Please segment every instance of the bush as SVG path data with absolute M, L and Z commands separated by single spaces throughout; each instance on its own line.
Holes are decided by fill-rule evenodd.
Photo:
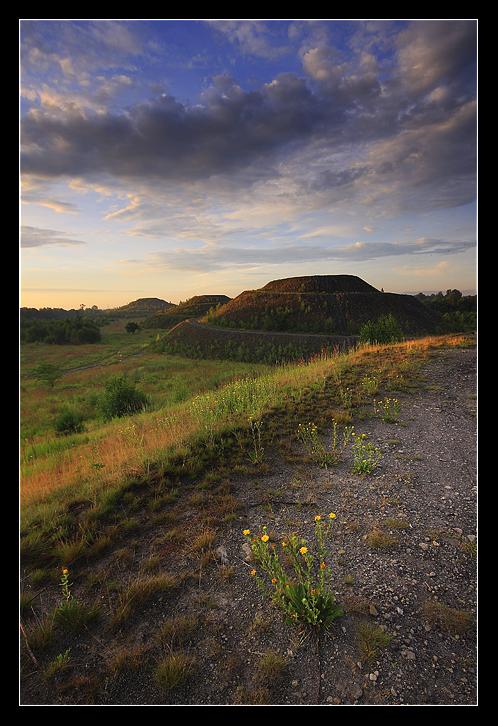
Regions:
M 360 329 L 360 342 L 370 344 L 384 344 L 397 342 L 403 340 L 403 332 L 396 318 L 391 313 L 380 317 L 375 321 L 367 321 Z
M 100 404 L 101 413 L 106 421 L 116 417 L 120 417 L 137 413 L 144 410 L 149 403 L 148 396 L 127 381 L 124 376 L 112 377 L 107 383 Z
M 67 435 L 75 433 L 81 433 L 84 429 L 82 415 L 74 410 L 68 409 L 61 411 L 55 420 L 54 427 L 58 435 Z

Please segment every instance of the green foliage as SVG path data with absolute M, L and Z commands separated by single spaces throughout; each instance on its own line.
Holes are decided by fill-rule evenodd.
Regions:
M 79 315 L 74 318 L 67 318 L 64 320 L 42 320 L 29 319 L 21 322 L 21 342 L 41 342 L 51 344 L 83 344 L 100 342 L 101 338 L 101 332 L 96 322 L 86 319 Z
M 81 414 L 74 410 L 67 408 L 60 412 L 56 418 L 54 424 L 55 431 L 60 435 L 66 435 L 84 432 L 83 419 Z
M 374 400 L 374 408 L 375 414 L 379 416 L 385 423 L 395 423 L 399 420 L 400 404 L 398 399 L 386 397 L 386 398 L 379 400 Z
M 357 434 L 354 432 L 352 433 L 353 441 L 352 447 L 354 459 L 353 464 L 353 472 L 361 474 L 371 474 L 378 465 L 382 457 L 381 450 L 372 443 L 366 440 L 366 434 Z
M 147 395 L 128 382 L 124 376 L 115 376 L 106 383 L 105 390 L 100 400 L 100 410 L 105 420 L 134 414 L 144 410 L 147 406 L 149 402 Z
M 345 426 L 343 429 L 342 440 L 339 444 L 338 437 L 338 423 L 332 418 L 332 427 L 330 449 L 326 448 L 319 435 L 317 426 L 311 422 L 298 425 L 297 436 L 307 452 L 319 466 L 326 469 L 330 465 L 338 464 L 343 452 L 347 446 L 354 430 L 354 426 Z
M 32 371 L 32 375 L 39 381 L 52 388 L 53 388 L 57 380 L 62 377 L 63 373 L 59 366 L 50 363 L 42 362 Z
M 305 540 L 293 534 L 281 542 L 282 556 L 278 553 L 276 546 L 269 539 L 264 526 L 261 534 L 250 539 L 250 530 L 244 530 L 244 535 L 250 540 L 253 556 L 266 578 L 260 577 L 255 568 L 251 571 L 265 597 L 269 597 L 283 612 L 287 622 L 304 624 L 317 628 L 330 626 L 335 619 L 342 615 L 342 609 L 336 604 L 332 589 L 332 575 L 326 543 L 332 521 L 337 516 L 332 512 L 325 524 L 320 514 L 315 517 L 316 556 L 311 553 Z
M 360 329 L 359 337 L 361 343 L 370 344 L 384 344 L 397 342 L 403 340 L 403 332 L 396 318 L 391 314 L 381 316 L 375 321 L 368 320 Z

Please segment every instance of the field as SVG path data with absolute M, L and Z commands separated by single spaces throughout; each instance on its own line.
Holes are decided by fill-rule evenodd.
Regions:
M 21 431 L 23 476 L 22 501 L 38 496 L 39 490 L 35 485 L 37 474 L 41 470 L 43 482 L 49 477 L 48 489 L 59 486 L 52 474 L 62 466 L 67 472 L 67 455 L 70 450 L 73 459 L 78 457 L 81 447 L 99 449 L 103 437 L 117 426 L 104 424 L 98 410 L 98 399 L 105 387 L 106 382 L 113 376 L 124 375 L 150 398 L 147 417 L 154 414 L 164 415 L 168 408 L 204 391 L 214 389 L 231 380 L 242 377 L 252 377 L 268 370 L 268 366 L 227 361 L 193 360 L 151 351 L 149 347 L 156 339 L 157 332 L 141 330 L 132 335 L 124 332 L 124 322 L 116 322 L 102 328 L 102 344 L 68 346 L 36 344 L 22 345 L 21 370 Z M 61 437 L 54 433 L 54 420 L 57 414 L 68 405 L 84 414 L 84 433 Z M 53 388 L 36 380 L 31 372 L 42 361 L 59 366 L 65 373 Z
M 26 467 L 22 513 L 23 700 L 27 703 L 302 703 L 472 703 L 475 698 L 475 498 L 473 490 L 474 344 L 472 337 L 442 336 L 383 346 L 367 346 L 334 356 L 317 356 L 313 361 L 270 368 L 201 361 L 175 361 L 197 372 L 206 385 L 193 385 L 183 400 L 162 399 L 157 381 L 155 410 L 98 426 L 62 455 L 47 454 Z M 337 512 L 328 544 L 334 592 L 342 611 L 339 621 L 317 638 L 298 624 L 286 624 L 273 600 L 271 582 L 263 595 L 251 574 L 265 576 L 245 545 L 242 530 L 268 535 L 269 545 L 279 546 L 293 531 L 312 548 L 314 518 Z M 338 453 L 333 444 L 333 420 L 339 426 L 340 440 L 349 425 L 366 435 L 380 458 L 369 471 L 370 453 L 359 456 L 351 442 Z M 61 603 L 62 567 L 67 568 L 70 597 Z M 299 430 L 316 426 L 318 438 L 299 438 Z M 238 379 L 221 385 L 215 373 Z M 173 371 L 175 362 L 165 355 L 165 370 Z M 180 380 L 190 387 L 188 371 Z

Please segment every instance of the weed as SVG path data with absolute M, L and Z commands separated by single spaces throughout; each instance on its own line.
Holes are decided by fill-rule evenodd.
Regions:
M 364 474 L 370 474 L 376 469 L 382 458 L 381 450 L 372 443 L 366 441 L 366 434 L 357 434 L 353 431 L 351 435 L 354 438 L 352 446 L 354 460 L 353 463 L 353 473 Z
M 286 620 L 291 623 L 301 623 L 315 627 L 327 627 L 342 614 L 341 608 L 336 604 L 331 588 L 332 574 L 325 542 L 328 536 L 332 520 L 337 516 L 330 512 L 328 523 L 324 523 L 320 514 L 315 516 L 315 537 L 317 545 L 316 557 L 310 552 L 305 540 L 293 534 L 282 541 L 281 545 L 284 562 L 282 562 L 274 544 L 269 544 L 270 538 L 264 526 L 262 534 L 250 539 L 250 530 L 244 530 L 244 534 L 250 541 L 254 559 L 271 583 L 271 588 L 253 567 L 251 571 L 265 597 L 269 597 L 283 612 Z
M 366 375 L 361 379 L 360 383 L 364 391 L 368 396 L 372 396 L 377 394 L 379 389 L 379 380 L 377 376 L 371 375 Z
M 374 409 L 375 415 L 379 416 L 384 422 L 391 423 L 399 422 L 400 404 L 398 399 L 386 397 L 386 398 L 379 400 L 374 400 Z
M 356 630 L 357 641 L 362 660 L 369 663 L 377 657 L 380 650 L 388 646 L 393 637 L 380 627 L 366 621 L 358 624 Z
M 343 427 L 343 435 L 341 444 L 338 443 L 338 423 L 332 418 L 331 444 L 330 449 L 326 448 L 319 435 L 317 426 L 311 422 L 307 424 L 298 424 L 297 435 L 309 455 L 323 468 L 337 464 L 341 457 L 342 453 L 348 444 L 354 429 L 351 425 Z
M 252 449 L 248 455 L 249 459 L 252 464 L 257 465 L 263 461 L 264 455 L 264 449 L 262 445 L 261 438 L 262 420 L 255 420 L 250 416 L 249 421 L 252 440 Z

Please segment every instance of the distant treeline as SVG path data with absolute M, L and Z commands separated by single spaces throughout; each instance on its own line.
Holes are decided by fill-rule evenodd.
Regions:
M 35 342 L 39 342 L 51 344 L 75 344 L 96 343 L 101 341 L 101 333 L 98 324 L 93 320 L 84 318 L 80 315 L 73 318 L 66 318 L 62 320 L 32 319 L 21 319 L 21 341 L 26 343 Z
M 420 293 L 415 296 L 425 305 L 437 313 L 441 316 L 441 327 L 444 332 L 470 332 L 476 330 L 477 322 L 477 295 L 472 295 L 464 296 L 458 289 L 448 289 L 445 293 L 440 292 L 428 295 Z
M 69 310 L 58 308 L 40 308 L 40 309 L 24 307 L 20 308 L 20 315 L 21 323 L 30 320 L 62 320 L 83 317 L 93 319 L 97 317 L 106 315 L 106 311 L 101 310 L 95 305 L 90 308 L 69 309 Z

